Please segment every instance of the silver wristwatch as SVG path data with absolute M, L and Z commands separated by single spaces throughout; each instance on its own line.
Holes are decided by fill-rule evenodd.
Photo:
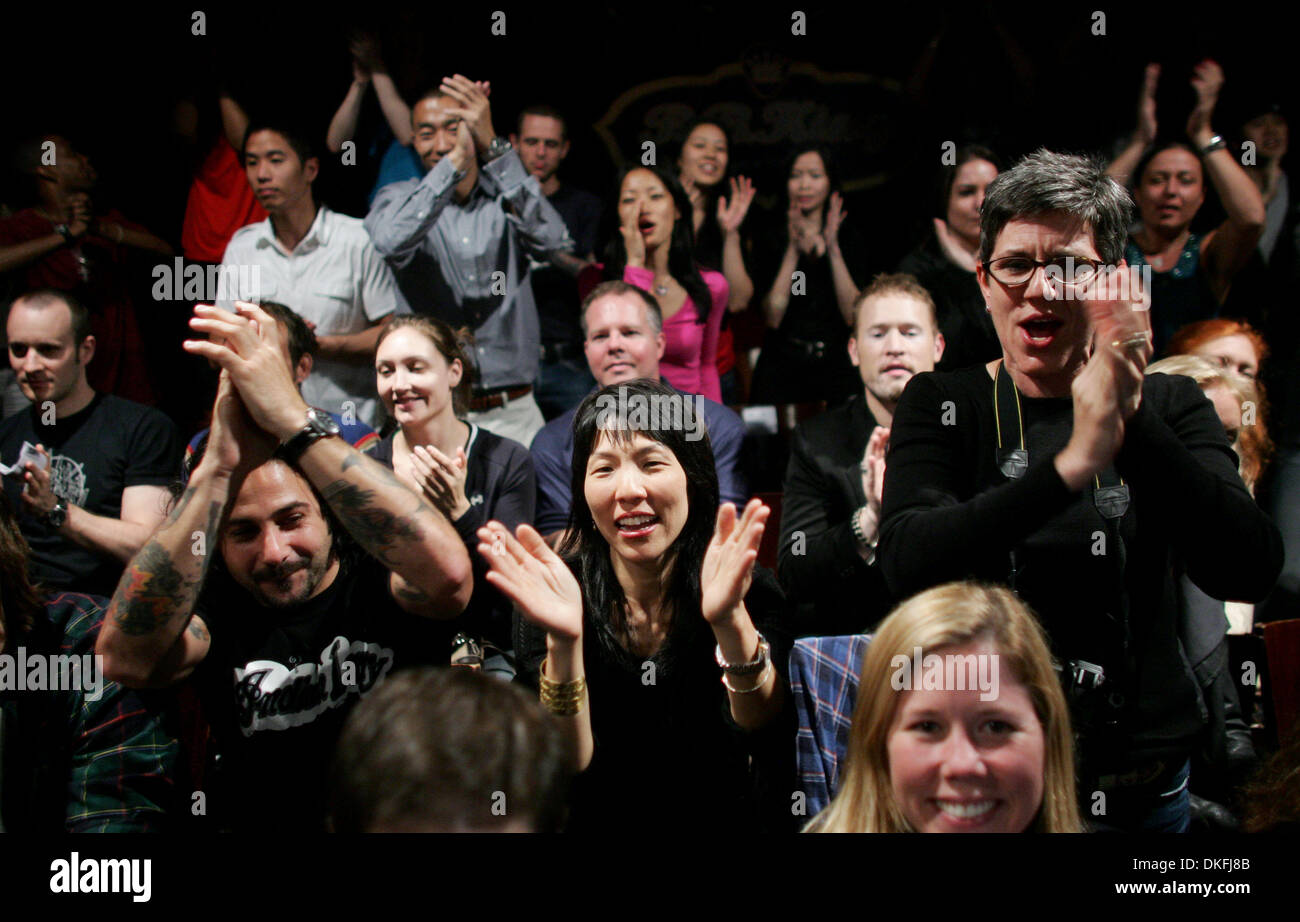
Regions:
M 68 508 L 64 499 L 56 496 L 56 502 L 52 509 L 46 514 L 46 521 L 52 529 L 57 530 L 61 529 L 66 521 L 68 513 Z
M 512 146 L 508 139 L 502 136 L 498 136 L 493 138 L 483 156 L 483 160 L 484 164 L 489 163 L 512 150 Z

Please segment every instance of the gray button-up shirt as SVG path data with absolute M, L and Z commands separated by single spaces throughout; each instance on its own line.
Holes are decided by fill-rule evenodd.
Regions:
M 563 219 L 543 195 L 536 179 L 526 173 L 516 152 L 511 151 L 481 168 L 478 181 L 467 202 L 458 205 L 453 199 L 455 186 L 464 177 L 446 156 L 421 179 L 393 183 L 380 190 L 364 223 L 374 245 L 394 269 L 399 287 L 414 312 L 431 314 L 455 327 L 468 326 L 474 331 L 479 391 L 533 383 L 537 374 L 540 342 L 538 316 L 530 281 L 528 256 L 543 260 L 549 252 L 573 248 Z

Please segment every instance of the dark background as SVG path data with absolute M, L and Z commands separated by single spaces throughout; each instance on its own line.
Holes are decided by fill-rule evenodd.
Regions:
M 1180 133 L 1192 100 L 1187 81 L 1193 63 L 1208 55 L 1223 64 L 1227 80 L 1215 128 L 1228 135 L 1233 107 L 1244 95 L 1272 95 L 1289 104 L 1296 93 L 1294 34 L 1277 16 L 1242 4 L 1218 4 L 1213 16 L 1188 3 L 1110 6 L 1104 36 L 1092 35 L 1093 11 L 1103 4 L 923 3 L 797 7 L 807 14 L 807 36 L 791 35 L 791 8 L 709 3 L 687 5 L 439 4 L 390 11 L 373 4 L 207 4 L 199 0 L 178 10 L 30 5 L 4 11 L 5 142 L 55 126 L 89 153 L 100 175 L 96 207 L 113 205 L 177 243 L 194 150 L 173 131 L 175 103 L 187 97 L 197 102 L 205 131 L 215 129 L 214 91 L 224 83 L 248 110 L 288 110 L 322 136 L 351 79 L 346 34 L 361 26 L 379 33 L 388 65 L 409 99 L 451 71 L 491 81 L 495 127 L 504 135 L 522 105 L 546 100 L 568 113 L 574 146 L 561 176 L 610 200 L 615 162 L 593 127 L 624 92 L 651 82 L 666 83 L 611 126 L 621 150 L 634 151 L 659 128 L 659 144 L 672 147 L 668 126 L 715 105 L 766 138 L 764 143 L 736 143 L 732 169 L 756 177 L 763 204 L 775 201 L 785 140 L 834 135 L 849 186 L 848 210 L 891 268 L 930 211 L 931 184 L 943 141 L 983 140 L 1008 159 L 1036 146 L 1107 150 L 1130 129 L 1144 62 L 1161 61 L 1160 120 L 1162 133 Z M 373 171 L 362 156 L 355 168 L 327 163 L 320 196 L 341 210 L 362 213 Z M 754 80 L 804 66 L 851 80 L 797 75 L 756 86 Z M 714 70 L 747 61 L 749 74 L 701 85 Z M 357 143 L 382 120 L 372 92 Z M 916 79 L 923 53 L 937 37 L 933 65 L 924 81 Z M 207 35 L 191 34 L 193 7 L 205 10 Z M 493 9 L 506 15 L 506 35 L 491 35 Z M 660 121 L 651 127 L 641 116 L 656 106 Z
M 1144 63 L 1163 64 L 1158 100 L 1161 135 L 1181 136 L 1194 98 L 1188 84 L 1193 63 L 1210 56 L 1223 65 L 1227 80 L 1213 124 L 1234 146 L 1243 105 L 1277 100 L 1290 112 L 1296 99 L 1294 31 L 1280 12 L 1239 4 L 1217 4 L 1213 15 L 1190 3 L 1116 4 L 1104 9 L 1105 35 L 1093 34 L 1100 0 L 1086 4 L 929 2 L 795 6 L 806 14 L 806 35 L 792 35 L 792 7 L 721 3 L 613 5 L 445 3 L 389 8 L 376 4 L 193 3 L 176 9 L 30 4 L 0 12 L 0 85 L 4 86 L 3 149 L 34 133 L 61 131 L 90 156 L 101 178 L 93 196 L 98 213 L 114 206 L 177 246 L 192 170 L 219 128 L 215 92 L 223 86 L 252 114 L 289 115 L 321 139 L 352 78 L 347 36 L 359 28 L 377 33 L 390 71 L 409 102 L 451 72 L 491 81 L 495 128 L 507 135 L 521 107 L 544 101 L 567 113 L 573 147 L 560 178 L 613 201 L 618 160 L 655 140 L 659 164 L 673 164 L 686 122 L 699 113 L 724 123 L 733 133 L 730 172 L 752 176 L 760 192 L 747 227 L 761 235 L 764 211 L 780 206 L 785 155 L 791 142 L 830 142 L 843 170 L 848 219 L 867 240 L 871 273 L 889 270 L 921 239 L 936 202 L 934 188 L 944 142 L 989 144 L 1008 162 L 1037 146 L 1111 153 L 1132 128 Z M 162 376 L 195 385 L 184 394 L 171 390 L 163 408 L 179 419 L 202 403 L 202 367 L 185 365 L 179 349 L 188 313 L 149 299 L 151 256 L 140 254 L 138 317 Z M 369 90 L 357 136 L 358 164 L 344 167 L 337 155 L 325 156 L 316 196 L 339 211 L 363 216 L 378 160 L 365 156 L 386 129 L 374 94 Z M 754 309 L 732 320 L 742 345 L 756 345 L 763 323 Z M 26 204 L 5 155 L 0 203 L 16 208 Z M 179 103 L 190 103 L 199 114 L 197 142 L 177 132 Z M 1222 215 L 1212 200 L 1198 217 L 1198 225 L 1216 225 Z M 505 35 L 492 34 L 494 9 L 505 13 Z M 195 6 L 203 8 L 205 35 L 193 35 Z

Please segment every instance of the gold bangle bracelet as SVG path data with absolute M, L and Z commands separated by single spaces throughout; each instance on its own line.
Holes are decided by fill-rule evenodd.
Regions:
M 545 676 L 545 663 L 539 671 L 539 682 L 540 702 L 549 712 L 558 716 L 572 716 L 581 713 L 586 692 L 585 675 L 564 683 L 554 682 Z

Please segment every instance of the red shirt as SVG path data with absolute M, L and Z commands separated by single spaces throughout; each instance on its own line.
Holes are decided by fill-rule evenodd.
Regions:
M 186 258 L 198 261 L 220 263 L 232 234 L 241 227 L 265 220 L 268 214 L 257 200 L 249 184 L 239 156 L 225 137 L 220 136 L 196 173 L 190 188 L 182 230 L 182 250 Z

